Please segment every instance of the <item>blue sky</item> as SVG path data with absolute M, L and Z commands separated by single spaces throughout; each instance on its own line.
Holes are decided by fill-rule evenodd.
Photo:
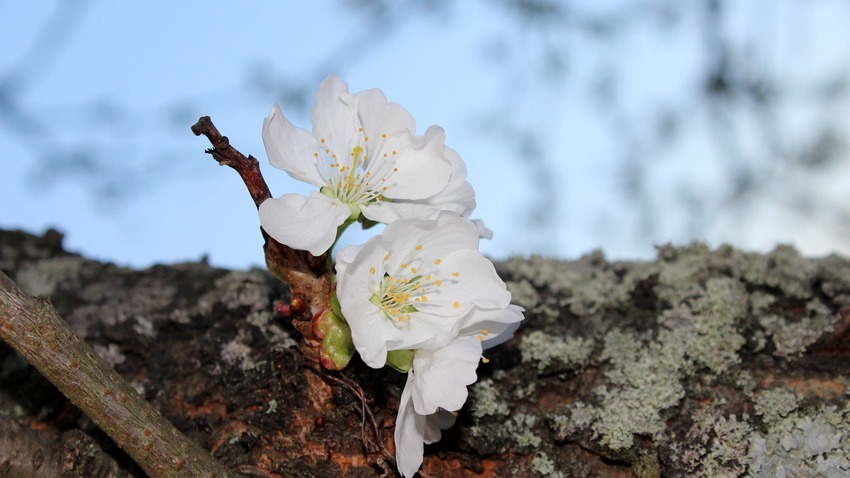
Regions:
M 92 257 L 137 266 L 197 259 L 204 255 L 215 265 L 239 267 L 263 263 L 256 211 L 238 177 L 202 153 L 207 144 L 188 130 L 197 117 L 208 114 L 238 149 L 259 158 L 273 195 L 310 190 L 267 165 L 260 135 L 263 118 L 276 101 L 295 124 L 309 129 L 307 112 L 315 89 L 327 73 L 338 73 L 354 91 L 376 87 L 414 114 L 421 134 L 432 123 L 444 127 L 448 143 L 466 160 L 479 205 L 477 213 L 496 233 L 481 247 L 493 257 L 537 253 L 571 258 L 598 248 L 612 258 L 650 258 L 655 244 L 703 239 L 715 245 L 726 241 L 747 249 L 768 250 L 779 242 L 790 242 L 807 254 L 850 253 L 849 240 L 828 225 L 833 219 L 788 209 L 783 180 L 841 202 L 849 172 L 846 157 L 812 174 L 779 164 L 773 186 L 745 211 L 721 210 L 695 234 L 687 226 L 689 212 L 680 205 L 683 197 L 704 198 L 727 186 L 727 170 L 707 132 L 711 128 L 700 105 L 693 105 L 687 133 L 640 170 L 650 185 L 655 225 L 650 234 L 642 229 L 635 207 L 621 196 L 623 144 L 611 140 L 620 120 L 635 125 L 635 144 L 642 145 L 651 133 L 643 117 L 659 104 L 685 104 L 695 93 L 706 58 L 696 53 L 703 34 L 697 18 L 687 15 L 663 35 L 647 24 L 639 24 L 609 43 L 594 42 L 574 31 L 535 32 L 485 2 L 458 2 L 441 14 L 417 10 L 423 2 L 398 2 L 381 12 L 357 11 L 338 2 L 84 2 L 75 31 L 38 61 L 24 61 L 57 8 L 56 1 L 0 3 L 0 76 L 26 64 L 14 99 L 47 132 L 45 136 L 16 131 L 19 119 L 0 123 L 4 151 L 0 198 L 0 226 L 39 232 L 52 225 L 66 233 L 66 246 Z M 821 71 L 843 71 L 848 63 L 847 6 L 825 1 L 804 9 L 790 1 L 742 3 L 729 18 L 728 35 L 761 46 L 754 60 L 788 82 L 805 82 Z M 821 116 L 805 102 L 789 102 L 777 110 L 777 119 L 792 147 Z M 600 112 L 592 90 L 598 71 L 615 70 L 621 80 L 613 86 L 622 105 L 618 118 Z M 570 46 L 566 74 L 546 75 L 545 50 Z M 752 117 L 745 112 L 734 118 L 745 149 L 761 149 Z M 95 153 L 90 175 L 64 169 L 62 158 L 73 152 Z M 524 130 L 534 132 L 540 144 L 530 155 L 517 148 Z M 307 92 L 307 105 L 279 96 L 282 84 Z M 625 8 L 634 2 L 575 2 L 588 10 Z M 528 221 L 530 207 L 546 219 L 543 224 Z M 831 106 L 833 113 L 846 116 L 846 101 Z M 350 235 L 345 241 L 360 242 L 369 235 Z

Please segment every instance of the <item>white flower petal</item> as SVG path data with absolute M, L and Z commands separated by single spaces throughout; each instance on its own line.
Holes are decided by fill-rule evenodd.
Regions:
M 361 211 L 365 217 L 373 221 L 386 224 L 390 224 L 402 218 L 418 218 L 429 219 L 436 218 L 441 211 L 450 211 L 460 215 L 463 211 L 463 207 L 454 203 L 446 203 L 438 206 L 421 202 L 412 201 L 404 202 L 396 202 L 378 201 L 365 206 L 361 206 Z
M 476 371 L 482 352 L 481 342 L 474 336 L 457 338 L 444 347 L 434 350 L 418 349 L 414 355 L 413 370 L 413 396 L 414 408 L 417 413 L 425 415 L 436 413 L 439 408 L 451 411 L 459 410 L 463 405 L 468 395 L 467 385 L 474 383 L 477 377 Z
M 415 136 L 409 133 L 394 136 L 387 139 L 380 151 L 376 152 L 377 156 L 376 161 L 381 161 L 384 154 L 390 154 L 395 151 L 397 159 L 394 164 L 397 169 L 385 182 L 386 189 L 383 195 L 388 198 L 404 200 L 421 200 L 435 195 L 447 188 L 452 172 L 452 167 L 450 163 L 443 155 L 444 145 L 443 146 L 444 135 L 440 129 L 440 133 L 429 136 Z
M 348 322 L 352 330 L 352 340 L 361 358 L 366 365 L 372 368 L 382 368 L 386 363 L 388 347 L 388 338 L 398 334 L 398 330 L 393 327 L 388 319 L 376 309 L 366 314 L 354 315 L 356 319 Z
M 465 249 L 452 252 L 441 261 L 439 277 L 444 278 L 441 286 L 428 293 L 428 301 L 420 310 L 429 312 L 438 315 L 450 315 L 465 314 L 473 306 L 490 309 L 504 309 L 510 304 L 511 296 L 504 283 L 499 277 L 492 263 L 476 250 Z
M 404 336 L 370 299 L 378 290 L 384 275 L 384 264 L 383 257 L 387 254 L 378 235 L 363 245 L 355 248 L 346 248 L 336 256 L 343 261 L 337 263 L 337 296 L 343 314 L 351 329 L 353 343 L 364 362 L 369 366 L 375 368 L 383 367 L 386 361 L 387 343 L 400 340 Z
M 342 157 L 347 156 L 360 141 L 361 131 L 361 125 L 358 115 L 356 98 L 349 94 L 347 84 L 334 75 L 330 75 L 322 82 L 317 90 L 311 116 L 313 127 L 313 136 L 319 140 L 325 139 L 324 145 L 329 149 L 330 153 L 334 153 Z
M 396 460 L 399 471 L 405 478 L 412 478 L 422 464 L 424 451 L 424 437 L 426 426 L 426 417 L 415 412 L 412 401 L 412 388 L 411 384 L 413 377 L 409 372 L 407 382 L 401 396 L 398 413 L 395 425 L 394 437 L 396 452 Z
M 433 349 L 445 346 L 456 337 L 462 323 L 461 317 L 448 319 L 443 315 L 431 314 L 427 312 L 420 311 L 412 314 L 410 320 L 400 321 L 395 326 L 401 332 L 396 340 L 387 340 L 387 350 L 399 350 L 425 348 Z
M 410 259 L 407 254 L 414 251 L 417 246 L 423 246 L 417 255 L 424 264 L 431 267 L 436 259 L 442 261 L 451 253 L 460 249 L 478 250 L 479 240 L 477 229 L 471 222 L 449 211 L 439 212 L 438 218 L 431 220 L 427 220 L 419 218 L 405 218 L 388 225 L 382 234 L 382 239 L 393 252 L 387 267 L 391 274 L 394 269 L 398 268 L 400 263 Z
M 476 206 L 475 194 L 471 184 L 467 180 L 467 170 L 465 164 L 459 154 L 451 148 L 445 146 L 444 151 L 444 155 L 452 167 L 452 173 L 448 186 L 435 197 L 428 201 L 437 204 L 455 204 L 461 207 L 462 211 L 458 213 L 464 217 L 468 218 Z
M 337 276 L 344 275 L 347 268 L 355 259 L 362 248 L 363 244 L 350 246 L 338 251 L 336 255 L 335 268 Z
M 267 155 L 271 164 L 275 167 L 284 171 L 295 179 L 309 183 L 319 187 L 324 186 L 324 179 L 320 169 L 320 164 L 314 153 L 319 152 L 319 144 L 315 137 L 307 131 L 296 127 L 287 120 L 276 103 L 263 123 L 262 136 Z
M 328 250 L 335 240 L 338 227 L 351 215 L 351 210 L 347 205 L 314 191 L 309 198 L 298 194 L 286 194 L 278 198 L 267 199 L 259 206 L 259 216 L 262 227 L 268 234 L 280 243 L 295 249 L 305 250 L 317 257 Z
M 491 240 L 494 235 L 493 231 L 485 226 L 484 221 L 479 219 L 473 219 L 472 221 L 478 230 L 480 239 L 486 239 Z
M 463 320 L 464 324 L 458 335 L 475 336 L 481 336 L 483 349 L 487 349 L 500 344 L 510 339 L 524 318 L 523 313 L 524 308 L 511 304 L 506 309 L 484 309 L 474 308 Z
M 441 431 L 451 427 L 456 422 L 456 417 L 453 413 L 443 410 L 441 410 L 436 413 L 426 417 L 424 435 L 424 444 L 430 444 L 440 440 L 441 436 Z
M 416 127 L 413 117 L 405 108 L 396 103 L 388 102 L 384 94 L 378 89 L 370 89 L 351 95 L 356 100 L 359 117 L 364 131 L 370 135 L 370 141 L 377 141 L 384 139 L 383 135 L 390 137 L 402 132 L 415 133 Z

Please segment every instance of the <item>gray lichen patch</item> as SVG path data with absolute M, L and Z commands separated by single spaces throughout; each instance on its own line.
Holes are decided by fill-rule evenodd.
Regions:
M 781 291 L 784 297 L 800 299 L 807 299 L 813 296 L 812 279 L 817 271 L 817 264 L 813 261 L 802 258 L 792 246 L 781 245 L 766 256 L 755 254 L 740 253 L 741 272 L 742 278 L 749 283 Z
M 802 312 L 786 317 L 773 313 L 767 313 L 757 317 L 758 323 L 762 328 L 766 337 L 769 337 L 774 349 L 774 355 L 783 358 L 798 356 L 804 353 L 806 349 L 826 334 L 833 330 L 838 318 L 825 306 L 819 300 L 809 300 Z
M 87 261 L 79 256 L 63 256 L 24 264 L 18 271 L 16 278 L 17 282 L 24 290 L 33 295 L 41 295 L 50 296 L 55 292 L 58 285 L 65 283 L 72 283 L 79 280 L 81 273 L 81 268 Z
M 241 332 L 238 336 L 226 344 L 222 347 L 220 355 L 223 362 L 229 365 L 238 365 L 244 371 L 252 369 L 258 365 L 252 358 L 252 348 L 246 344 L 250 339 L 247 333 Z
M 519 413 L 512 416 L 506 425 L 506 431 L 513 439 L 517 445 L 523 448 L 534 448 L 539 447 L 542 442 L 542 438 L 536 433 L 535 426 L 537 422 L 537 417 L 533 415 L 523 413 Z
M 522 338 L 519 346 L 523 362 L 536 362 L 538 372 L 549 372 L 570 370 L 581 367 L 590 356 L 594 347 L 594 341 L 576 337 L 563 338 L 540 331 L 533 331 Z
M 610 360 L 611 366 L 605 373 L 607 382 L 594 389 L 600 405 L 593 408 L 594 421 L 591 427 L 603 445 L 615 450 L 631 447 L 635 434 L 656 435 L 664 429 L 664 421 L 661 415 L 664 410 L 677 404 L 685 392 L 680 382 L 681 356 L 677 357 L 678 351 L 665 349 L 658 343 L 653 342 L 643 346 L 633 335 L 619 331 L 612 331 L 606 338 L 602 358 Z
M 595 252 L 582 257 L 576 262 L 569 262 L 544 259 L 537 255 L 528 259 L 520 258 L 511 258 L 500 267 L 506 272 L 510 290 L 517 295 L 517 303 L 542 316 L 554 319 L 560 317 L 562 308 L 575 315 L 591 315 L 599 312 L 601 308 L 615 302 L 624 303 L 629 300 L 630 287 L 622 283 L 617 271 L 608 264 L 601 252 Z
M 763 477 L 788 476 L 838 478 L 850 476 L 850 409 L 846 404 L 839 408 L 835 406 L 821 404 L 809 410 L 799 408 L 789 412 L 783 417 L 781 413 L 764 413 L 766 429 L 752 434 L 749 438 L 749 449 L 746 459 L 748 470 L 747 477 Z M 762 408 L 766 408 L 771 397 L 765 397 Z
M 676 406 L 686 393 L 682 383 L 702 366 L 717 374 L 725 373 L 740 360 L 737 353 L 746 341 L 738 331 L 747 311 L 747 297 L 743 286 L 735 279 L 713 278 L 706 282 L 704 289 L 688 289 L 688 297 L 678 297 L 679 307 L 662 312 L 659 321 L 663 326 L 655 340 L 641 340 L 633 334 L 614 329 L 605 338 L 601 359 L 609 362 L 604 375 L 607 380 L 594 389 L 599 404 L 591 409 L 591 428 L 602 444 L 614 450 L 629 448 L 633 445 L 635 435 L 657 436 L 666 428 L 664 412 Z
M 754 411 L 757 416 L 763 417 L 764 423 L 773 424 L 786 417 L 800 406 L 800 402 L 795 393 L 789 390 L 782 388 L 773 388 L 775 389 L 764 390 L 756 397 L 754 405 Z
M 557 478 L 562 478 L 565 476 L 561 471 L 556 468 L 556 464 L 546 455 L 542 453 L 538 453 L 531 461 L 532 471 L 544 477 Z
M 124 363 L 126 359 L 126 357 L 121 351 L 117 344 L 109 344 L 107 347 L 99 344 L 94 344 L 93 347 L 94 352 L 112 366 Z
M 489 416 L 507 416 L 510 410 L 506 401 L 500 397 L 500 394 L 493 381 L 489 379 L 485 379 L 480 381 L 473 386 L 472 403 L 470 409 L 473 416 L 477 418 L 481 418 Z
M 694 412 L 692 419 L 692 423 L 682 444 L 677 446 L 672 459 L 681 469 L 684 475 L 695 478 L 736 477 L 746 471 L 745 463 L 748 448 L 747 440 L 752 430 L 745 417 L 741 418 L 733 414 L 729 415 L 725 413 L 720 403 L 713 403 Z
M 215 281 L 215 289 L 201 298 L 198 303 L 199 309 L 204 313 L 209 313 L 216 304 L 221 304 L 228 310 L 234 311 L 244 309 L 255 311 L 266 310 L 269 306 L 269 287 L 266 273 L 258 269 L 254 269 L 247 271 L 231 271 Z
M 707 367 L 715 373 L 723 373 L 739 361 L 738 350 L 745 344 L 746 340 L 739 331 L 747 315 L 747 294 L 742 284 L 735 279 L 721 278 L 712 278 L 706 282 L 705 291 L 691 302 L 691 313 L 689 319 L 669 337 L 674 341 L 680 341 L 687 356 L 696 363 Z

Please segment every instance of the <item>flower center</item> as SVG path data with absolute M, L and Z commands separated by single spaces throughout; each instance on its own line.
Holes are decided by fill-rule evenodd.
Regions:
M 387 182 L 398 170 L 396 163 L 398 156 L 395 150 L 385 151 L 387 134 L 380 134 L 381 140 L 370 142 L 370 138 L 360 128 L 359 133 L 359 142 L 341 159 L 329 146 L 324 138 L 320 139 L 322 150 L 313 155 L 323 166 L 326 186 L 322 188 L 322 193 L 353 206 L 360 206 L 385 199 L 383 195 L 388 189 Z
M 371 303 L 380 308 L 386 318 L 399 321 L 410 321 L 413 314 L 428 302 L 430 294 L 439 295 L 444 283 L 459 283 L 460 272 L 445 274 L 441 267 L 442 260 L 438 258 L 426 261 L 421 253 L 423 246 L 418 244 L 404 259 L 395 271 L 385 272 L 376 291 L 370 298 Z M 453 301 L 451 307 L 455 309 L 460 309 L 460 301 Z M 370 274 L 375 275 L 379 269 L 375 267 L 370 267 Z M 389 260 L 389 253 L 382 258 L 385 265 Z

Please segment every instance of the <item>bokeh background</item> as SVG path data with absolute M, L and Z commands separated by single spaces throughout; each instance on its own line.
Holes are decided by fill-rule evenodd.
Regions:
M 238 176 L 202 153 L 208 144 L 188 130 L 200 115 L 209 115 L 236 148 L 259 157 L 273 194 L 310 190 L 267 165 L 261 138 L 261 122 L 275 101 L 295 124 L 309 129 L 309 111 L 318 82 L 333 71 L 349 82 L 352 92 L 377 87 L 414 114 L 421 134 L 430 123 L 445 127 L 448 143 L 466 160 L 479 203 L 475 216 L 483 219 L 497 234 L 482 249 L 495 258 L 534 253 L 571 258 L 599 248 L 612 259 L 651 259 L 655 245 L 699 240 L 763 251 L 788 242 L 807 255 L 850 254 L 850 130 L 850 3 L 840 0 L 560 0 L 474 0 L 451 2 L 432 0 L 333 0 L 309 2 L 122 2 L 73 0 L 3 1 L 0 9 L 0 226 L 37 232 L 53 226 L 66 234 L 66 248 L 131 267 L 205 258 L 215 265 L 241 268 L 263 263 L 256 211 Z M 368 235 L 351 234 L 344 241 L 360 242 Z

